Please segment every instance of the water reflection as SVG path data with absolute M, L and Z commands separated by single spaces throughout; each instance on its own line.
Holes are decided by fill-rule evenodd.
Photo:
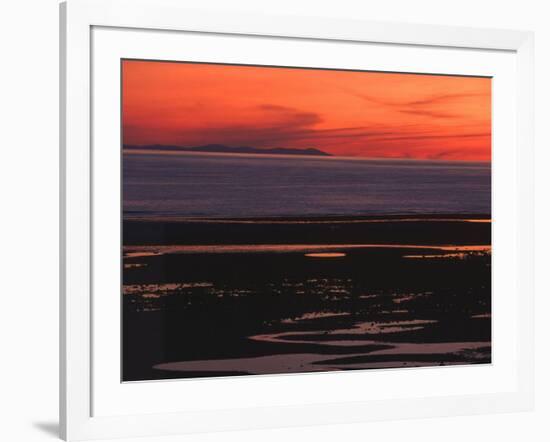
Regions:
M 194 254 L 203 253 L 207 254 L 264 253 L 303 253 L 308 255 L 321 253 L 326 254 L 334 250 L 340 256 L 343 250 L 380 249 L 389 249 L 412 250 L 421 249 L 439 251 L 470 252 L 490 252 L 491 246 L 485 245 L 436 245 L 428 244 L 424 245 L 412 244 L 238 244 L 234 245 L 172 245 L 168 246 L 156 245 L 148 245 L 124 246 L 123 251 L 125 258 L 145 257 L 166 254 Z
M 144 265 L 127 267 L 123 289 L 124 313 L 128 336 L 140 343 L 132 357 L 144 367 L 145 377 L 194 377 L 253 374 L 486 363 L 491 360 L 490 247 L 478 245 L 311 245 L 292 245 L 167 246 L 125 247 L 125 253 L 147 253 L 143 256 L 126 255 L 123 263 Z

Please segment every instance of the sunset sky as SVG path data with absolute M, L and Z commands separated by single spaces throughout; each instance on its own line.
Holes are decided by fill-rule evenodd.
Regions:
M 211 144 L 265 148 L 315 148 L 337 156 L 405 158 L 489 161 L 491 156 L 491 80 L 487 78 L 280 68 L 125 60 L 123 64 L 123 144 L 128 145 L 145 145 L 158 144 L 190 147 Z

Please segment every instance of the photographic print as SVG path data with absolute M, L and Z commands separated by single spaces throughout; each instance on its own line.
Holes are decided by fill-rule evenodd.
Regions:
M 480 364 L 491 363 L 491 78 L 462 76 L 122 59 L 122 85 L 122 245 L 122 381 L 128 381 Z

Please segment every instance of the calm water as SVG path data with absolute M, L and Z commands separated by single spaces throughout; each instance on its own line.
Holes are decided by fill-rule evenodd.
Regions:
M 243 217 L 398 214 L 431 213 L 449 213 L 490 214 L 491 199 L 491 171 L 488 163 L 457 163 L 410 160 L 355 160 L 340 158 L 315 158 L 292 156 L 243 156 L 219 154 L 199 154 L 125 153 L 123 157 L 123 204 L 125 217 L 173 216 L 178 217 Z

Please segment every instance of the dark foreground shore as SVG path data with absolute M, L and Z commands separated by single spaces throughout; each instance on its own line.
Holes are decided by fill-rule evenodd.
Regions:
M 281 218 L 237 219 L 160 219 L 153 221 L 135 219 L 123 221 L 123 245 L 226 244 L 346 244 L 367 243 L 390 244 L 490 244 L 491 228 L 490 217 L 481 215 L 410 215 L 406 216 L 368 217 Z
M 124 221 L 123 298 L 123 381 L 156 379 L 420 366 L 486 363 L 491 362 L 491 225 L 487 217 L 451 216 L 226 220 Z

